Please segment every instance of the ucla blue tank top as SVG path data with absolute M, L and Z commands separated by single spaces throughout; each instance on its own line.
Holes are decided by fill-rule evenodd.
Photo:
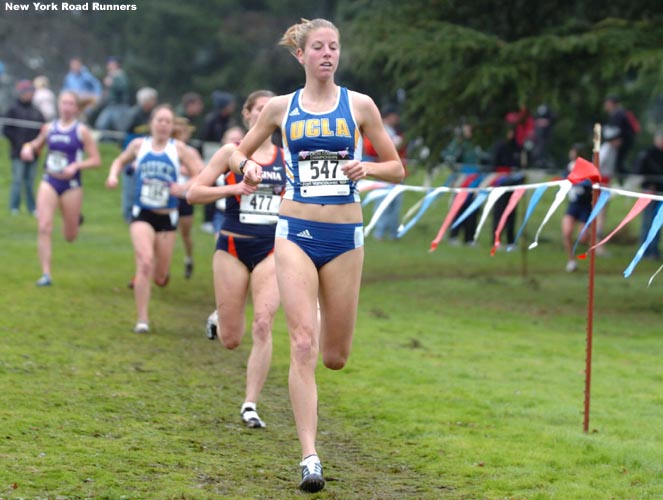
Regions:
M 134 197 L 134 205 L 144 209 L 170 209 L 177 208 L 179 202 L 177 198 L 170 194 L 170 185 L 178 182 L 180 175 L 180 164 L 175 141 L 171 138 L 162 152 L 156 152 L 152 151 L 152 137 L 145 137 L 135 161 L 136 168 L 135 175 L 136 181 Z
M 262 180 L 256 191 L 248 195 L 234 196 L 226 198 L 225 216 L 221 229 L 243 235 L 274 237 L 276 225 L 278 221 L 278 213 L 286 181 L 285 164 L 282 150 L 274 145 L 274 155 L 269 164 L 262 164 Z M 230 171 L 225 178 L 226 185 L 239 184 L 244 178 L 240 175 Z
M 288 107 L 281 126 L 286 164 L 287 184 L 284 198 L 304 203 L 319 204 L 346 204 L 360 201 L 355 182 L 350 181 L 343 173 L 341 167 L 350 160 L 356 159 L 360 161 L 363 148 L 361 133 L 354 117 L 347 88 L 340 87 L 337 102 L 333 109 L 327 112 L 316 113 L 305 110 L 301 103 L 302 88 L 291 94 Z

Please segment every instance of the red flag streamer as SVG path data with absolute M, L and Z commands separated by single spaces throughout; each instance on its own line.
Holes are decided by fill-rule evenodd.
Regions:
M 652 200 L 648 198 L 638 198 L 633 206 L 627 215 L 615 229 L 598 243 L 589 248 L 586 252 L 578 256 L 579 259 L 585 259 L 588 253 L 594 250 L 598 247 L 604 244 L 612 238 L 621 228 L 627 224 L 643 211 L 644 209 Z
M 586 358 L 585 381 L 585 391 L 583 430 L 586 434 L 589 428 L 590 406 L 591 382 L 592 351 L 593 343 L 593 324 L 594 302 L 595 266 L 595 252 L 594 248 L 596 243 L 597 227 L 597 222 L 595 219 L 591 224 L 590 257 L 590 262 L 588 278 L 588 305 L 586 330 L 587 334 L 586 339 Z M 593 163 L 597 171 L 600 171 L 599 154 L 601 139 L 601 124 L 594 124 L 594 132 Z M 593 195 L 592 206 L 594 206 L 597 200 L 597 190 L 593 190 Z
M 494 244 L 490 253 L 493 257 L 495 253 L 500 244 L 500 239 L 501 233 L 503 229 L 510 214 L 511 214 L 526 191 L 525 188 L 516 188 L 513 192 L 505 209 L 501 217 L 497 227 L 494 234 Z
M 567 178 L 574 184 L 577 184 L 586 180 L 592 181 L 592 184 L 601 182 L 601 177 L 597 162 L 596 165 L 580 157 L 575 160 L 574 166 Z
M 436 237 L 432 242 L 429 251 L 431 252 L 435 250 L 439 244 L 443 237 L 446 231 L 451 224 L 455 216 L 459 211 L 468 196 L 469 192 L 467 191 L 460 191 L 456 196 L 453 201 L 449 211 Z

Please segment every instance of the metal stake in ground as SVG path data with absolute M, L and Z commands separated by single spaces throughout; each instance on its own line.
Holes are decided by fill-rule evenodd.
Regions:
M 586 358 L 585 381 L 584 417 L 583 426 L 583 431 L 587 434 L 589 427 L 591 380 L 593 333 L 594 299 L 595 267 L 595 249 L 593 248 L 596 242 L 597 228 L 597 218 L 595 218 L 591 225 L 590 248 L 590 256 L 588 280 L 588 299 L 586 331 Z M 597 123 L 594 127 L 593 154 L 593 163 L 599 171 L 600 167 L 599 153 L 601 141 L 601 125 Z M 598 189 L 592 189 L 592 207 L 595 206 L 598 196 Z

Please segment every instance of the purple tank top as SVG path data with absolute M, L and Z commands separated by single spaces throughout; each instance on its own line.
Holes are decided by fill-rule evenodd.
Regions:
M 84 146 L 79 134 L 79 121 L 74 122 L 71 126 L 66 129 L 60 128 L 57 120 L 52 122 L 47 138 L 48 152 L 45 163 L 45 167 L 46 173 L 59 173 L 68 165 L 83 158 Z M 80 179 L 80 171 L 73 178 Z

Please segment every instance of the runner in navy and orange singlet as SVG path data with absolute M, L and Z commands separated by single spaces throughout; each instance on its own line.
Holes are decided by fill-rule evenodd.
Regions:
M 82 219 L 81 210 L 83 196 L 81 170 L 99 166 L 101 162 L 97 144 L 87 126 L 78 121 L 80 110 L 77 96 L 72 92 L 64 91 L 58 97 L 58 112 L 59 118 L 43 126 L 38 137 L 22 146 L 21 157 L 24 161 L 31 161 L 37 151 L 47 143 L 48 151 L 45 162 L 45 172 L 38 190 L 36 207 L 38 223 L 38 251 L 42 274 L 36 285 L 41 286 L 48 286 L 52 284 L 51 271 L 52 242 L 51 238 L 55 213 L 59 205 L 62 214 L 63 222 L 63 233 L 66 240 L 72 242 L 76 239 Z
M 206 204 L 222 198 L 226 200 L 225 215 L 217 241 L 213 264 L 218 336 L 226 348 L 233 349 L 238 346 L 245 332 L 245 306 L 250 288 L 254 310 L 251 329 L 253 344 L 247 365 L 245 399 L 240 409 L 241 416 L 246 425 L 255 429 L 266 426 L 258 415 L 256 404 L 270 369 L 272 350 L 272 323 L 280 302 L 275 272 L 274 255 L 274 236 L 282 194 L 286 182 L 283 152 L 267 138 L 258 147 L 251 158 L 262 168 L 262 181 L 257 185 L 249 185 L 244 182 L 242 175 L 229 171 L 228 161 L 238 146 L 232 142 L 220 148 L 188 191 L 187 198 L 191 203 Z M 254 125 L 261 111 L 274 94 L 270 91 L 260 90 L 249 95 L 241 112 L 249 128 Z M 225 184 L 220 186 L 216 183 L 218 176 L 225 176 Z
M 336 27 L 326 19 L 304 20 L 288 29 L 281 40 L 304 68 L 306 79 L 304 87 L 291 94 L 275 97 L 268 102 L 254 127 L 247 134 L 229 160 L 232 170 L 244 176 L 244 182 L 250 185 L 262 183 L 263 167 L 249 157 L 277 128 L 281 129 L 286 162 L 287 184 L 276 230 L 275 253 L 277 281 L 288 324 L 291 354 L 289 377 L 290 397 L 302 451 L 300 490 L 314 493 L 324 487 L 322 467 L 316 451 L 317 411 L 318 404 L 315 371 L 319 351 L 326 367 L 336 370 L 343 368 L 349 357 L 356 318 L 363 261 L 363 237 L 362 214 L 356 182 L 369 176 L 395 183 L 402 182 L 404 169 L 394 145 L 383 126 L 379 110 L 371 98 L 337 85 L 334 80 L 340 54 L 340 36 Z M 362 135 L 368 136 L 378 155 L 378 161 L 362 162 Z M 318 300 L 321 318 L 318 323 Z
M 167 105 L 159 105 L 153 110 L 150 122 L 150 136 L 133 139 L 121 154 L 112 162 L 106 184 L 109 189 L 118 186 L 118 176 L 124 165 L 135 161 L 136 182 L 130 227 L 130 233 L 135 255 L 136 269 L 133 288 L 137 312 L 137 322 L 134 329 L 135 333 L 147 333 L 149 329 L 149 304 L 152 279 L 158 286 L 165 286 L 169 280 L 169 269 L 175 243 L 178 215 L 178 197 L 184 197 L 191 181 L 181 182 L 182 175 L 193 178 L 205 167 L 199 157 L 185 143 L 171 138 L 175 117 L 172 108 Z

